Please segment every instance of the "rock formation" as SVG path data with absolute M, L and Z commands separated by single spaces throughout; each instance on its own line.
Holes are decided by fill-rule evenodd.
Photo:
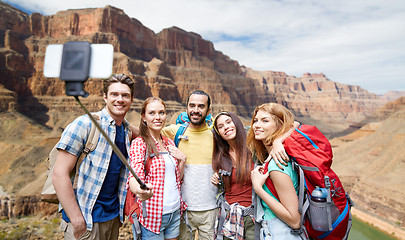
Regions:
M 242 66 L 221 52 L 215 50 L 214 45 L 196 33 L 185 31 L 177 27 L 165 29 L 156 34 L 137 20 L 126 15 L 123 10 L 110 6 L 104 8 L 71 10 L 62 11 L 50 16 L 43 16 L 37 13 L 28 15 L 2 2 L 0 2 L 0 66 L 0 83 L 15 94 L 18 99 L 17 110 L 33 117 L 29 112 L 35 109 L 44 115 L 56 106 L 46 104 L 42 99 L 51 96 L 64 96 L 64 83 L 57 79 L 44 79 L 43 74 L 43 61 L 47 44 L 60 44 L 73 40 L 85 40 L 95 43 L 111 43 L 114 47 L 114 71 L 129 74 L 135 79 L 137 85 L 136 98 L 143 99 L 152 95 L 159 96 L 167 101 L 184 102 L 191 90 L 203 89 L 212 95 L 214 113 L 224 109 L 234 111 L 243 116 L 249 117 L 256 106 L 264 102 L 279 102 L 290 108 L 302 121 L 319 124 L 320 128 L 326 132 L 341 130 L 377 109 L 384 101 L 377 96 L 357 86 L 345 85 L 331 81 L 323 74 L 305 74 L 301 77 L 290 76 L 281 72 L 259 72 Z M 90 79 L 86 84 L 86 90 L 92 95 L 101 95 L 101 79 Z M 39 122 L 47 125 L 47 117 L 37 116 Z
M 288 108 L 294 112 L 297 117 L 307 123 L 315 123 L 322 130 L 331 129 L 335 132 L 342 130 L 348 127 L 348 123 L 353 123 L 361 121 L 364 117 L 373 112 L 384 102 L 377 96 L 363 89 L 358 86 L 346 85 L 331 81 L 323 74 L 314 74 L 306 73 L 301 77 L 289 76 L 282 72 L 260 72 L 245 68 L 243 70 L 246 77 L 252 78 L 260 81 L 260 86 L 264 89 L 275 94 L 276 101 L 282 103 Z M 343 122 L 337 119 L 346 119 Z
M 385 93 L 382 97 L 384 99 L 388 102 L 394 101 L 399 98 L 404 97 L 405 97 L 405 91 L 389 91 Z
M 10 218 L 14 217 L 30 215 L 34 215 L 39 213 L 47 215 L 47 214 L 51 214 L 56 212 L 58 208 L 58 204 L 53 204 L 42 202 L 40 200 L 40 195 L 34 195 L 30 196 L 15 196 L 9 197 L 11 196 L 0 197 L 0 216 L 3 217 Z
M 373 213 L 401 227 L 405 226 L 405 194 L 403 186 L 405 183 L 403 172 L 405 168 L 405 153 L 403 149 L 405 142 L 405 96 L 395 101 L 389 103 L 377 111 L 374 117 L 377 121 L 369 123 L 357 131 L 349 135 L 332 140 L 334 156 L 333 168 L 339 175 L 344 185 L 348 187 L 348 192 L 354 201 L 357 208 Z
M 282 72 L 258 71 L 242 66 L 236 61 L 215 49 L 213 43 L 204 39 L 196 33 L 188 32 L 177 27 L 170 27 L 156 34 L 137 20 L 129 17 L 121 10 L 111 6 L 97 9 L 85 9 L 61 11 L 52 16 L 43 16 L 37 13 L 29 15 L 0 1 L 0 131 L 0 185 L 11 184 L 5 187 L 5 192 L 19 194 L 24 192 L 34 196 L 40 189 L 44 171 L 43 160 L 60 135 L 61 130 L 75 117 L 84 113 L 71 97 L 66 97 L 64 91 L 64 83 L 58 79 L 46 79 L 43 75 L 43 63 L 47 44 L 62 44 L 68 41 L 80 40 L 95 43 L 111 43 L 114 47 L 114 62 L 113 71 L 131 75 L 136 83 L 135 100 L 128 116 L 131 122 L 138 122 L 140 105 L 145 98 L 152 95 L 160 97 L 166 101 L 170 116 L 182 111 L 187 97 L 192 90 L 201 89 L 206 91 L 213 97 L 213 110 L 214 114 L 222 110 L 232 110 L 247 120 L 256 106 L 265 102 L 278 102 L 292 110 L 300 121 L 315 124 L 326 134 L 343 130 L 350 126 L 362 127 L 354 124 L 383 105 L 386 100 L 357 86 L 346 85 L 331 81 L 323 74 L 315 74 L 305 73 L 302 77 L 291 76 Z M 92 112 L 103 107 L 101 79 L 89 79 L 85 84 L 85 88 L 91 95 L 82 101 Z M 23 210 L 10 210 L 10 206 L 15 206 L 15 201 L 10 198 L 1 200 L 1 209 L 7 216 L 30 213 Z M 21 200 L 22 206 L 26 206 L 31 200 Z M 354 182 L 348 182 L 352 186 L 355 190 Z M 378 155 L 382 152 L 370 152 Z M 32 207 L 40 209 L 42 205 Z M 371 205 L 376 205 L 370 200 Z

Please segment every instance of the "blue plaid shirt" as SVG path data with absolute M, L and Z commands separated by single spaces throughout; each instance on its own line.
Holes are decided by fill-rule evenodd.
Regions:
M 77 185 L 76 198 L 87 225 L 87 229 L 91 230 L 93 226 L 92 211 L 104 181 L 109 165 L 113 149 L 104 137 L 100 133 L 100 137 L 96 149 L 85 158 L 80 166 Z M 92 124 L 91 120 L 86 114 L 77 118 L 66 127 L 57 146 L 58 149 L 64 150 L 74 155 L 79 156 L 83 149 Z M 107 134 L 110 139 L 114 141 L 116 134 L 115 120 L 109 114 L 105 108 L 96 114 L 100 116 L 101 121 L 100 125 Z M 124 219 L 123 214 L 126 192 L 126 183 L 128 175 L 128 170 L 124 167 L 121 170 L 118 190 L 120 206 L 120 219 L 122 223 Z M 125 139 L 127 151 L 129 153 L 130 141 L 128 135 L 129 123 L 124 119 L 125 133 Z

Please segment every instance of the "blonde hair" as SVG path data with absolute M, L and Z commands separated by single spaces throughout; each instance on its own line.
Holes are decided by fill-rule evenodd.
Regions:
M 273 144 L 274 140 L 278 138 L 290 129 L 293 125 L 294 121 L 294 117 L 292 113 L 288 109 L 282 105 L 277 103 L 266 103 L 257 107 L 254 111 L 251 124 L 251 128 L 249 130 L 247 137 L 247 143 L 248 147 L 251 152 L 256 154 L 257 159 L 261 162 L 264 162 L 267 157 L 268 153 L 265 146 L 270 146 Z M 264 141 L 256 140 L 253 130 L 253 126 L 254 120 L 258 112 L 259 111 L 263 111 L 269 113 L 272 117 L 276 124 L 276 131 L 272 134 L 268 136 Z

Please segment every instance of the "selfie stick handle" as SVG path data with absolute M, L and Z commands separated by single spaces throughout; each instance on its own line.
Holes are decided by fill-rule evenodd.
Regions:
M 116 145 L 116 144 L 112 142 L 108 136 L 91 114 L 81 102 L 78 97 L 79 96 L 74 96 L 77 101 L 82 108 L 85 112 L 90 118 L 93 123 L 106 139 L 108 143 L 112 146 L 114 151 L 119 158 L 122 162 L 132 174 L 138 183 L 140 184 L 140 188 L 146 190 L 148 189 L 143 181 L 140 179 L 126 160 L 126 159 L 120 150 Z

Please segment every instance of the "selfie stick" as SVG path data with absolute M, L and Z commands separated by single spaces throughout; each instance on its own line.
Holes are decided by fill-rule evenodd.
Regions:
M 83 84 L 87 79 L 89 77 L 105 77 L 112 74 L 101 71 L 101 75 L 94 73 L 90 70 L 93 65 L 92 63 L 98 63 L 99 59 L 108 59 L 112 60 L 101 64 L 111 65 L 112 70 L 113 48 L 112 44 L 91 44 L 87 41 L 71 41 L 61 45 L 52 45 L 48 46 L 44 62 L 44 73 L 45 77 L 57 77 L 66 82 L 66 95 L 70 96 L 74 96 L 81 107 L 90 118 L 93 123 L 111 146 L 118 157 L 131 173 L 140 185 L 141 189 L 147 190 L 145 183 L 140 180 L 118 147 L 113 143 L 105 132 L 79 99 L 78 96 L 87 97 L 89 94 L 83 90 Z M 61 59 L 57 60 L 59 55 L 61 55 Z M 101 50 L 104 54 L 99 54 Z M 56 58 L 53 62 L 52 58 Z M 108 56 L 110 57 L 104 57 L 104 55 Z
M 91 114 L 81 102 L 78 97 L 79 96 L 74 96 L 77 101 L 82 108 L 85 112 L 90 118 L 93 123 L 106 139 L 108 143 L 112 146 L 114 151 L 119 158 L 122 162 L 132 174 L 136 180 L 139 184 L 141 189 L 146 190 L 148 190 L 144 182 L 140 179 L 126 160 L 126 159 L 120 150 L 116 145 L 116 144 L 112 142 L 108 136 Z

